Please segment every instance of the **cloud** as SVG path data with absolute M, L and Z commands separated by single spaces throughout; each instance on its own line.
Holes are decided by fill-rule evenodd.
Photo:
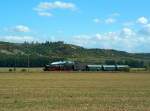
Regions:
M 24 25 L 19 25 L 9 28 L 4 28 L 5 31 L 12 32 L 25 32 L 23 33 L 30 32 L 31 31 L 29 27 Z
M 47 12 L 38 12 L 39 17 L 40 16 L 51 17 L 53 15 L 51 13 Z
M 42 2 L 38 5 L 38 9 L 42 10 L 55 9 L 71 9 L 72 10 L 76 8 L 76 6 L 72 3 L 68 3 L 70 2 L 66 3 L 68 2 L 56 1 L 54 2 Z
M 150 36 L 150 24 L 146 24 L 148 25 L 144 25 L 142 29 L 140 29 L 139 34 L 141 34 L 146 36 Z
M 75 44 L 81 46 L 85 46 L 90 43 L 91 45 L 93 41 L 91 41 L 91 37 L 88 35 L 77 35 L 73 37 L 73 44 Z
M 145 17 L 140 17 L 139 19 L 138 17 L 137 23 L 144 25 L 148 23 L 150 21 Z
M 8 42 L 18 43 L 22 43 L 26 41 L 29 42 L 36 41 L 40 41 L 40 40 L 32 36 L 19 36 L 9 35 L 7 36 L 0 36 L 0 40 Z
M 99 24 L 99 23 L 112 24 L 116 22 L 117 20 L 114 18 L 108 18 L 104 20 L 102 20 L 98 18 L 94 18 L 93 21 L 95 23 Z
M 113 13 L 111 14 L 110 14 L 108 18 L 102 19 L 98 18 L 98 17 L 93 19 L 93 23 L 94 22 L 98 24 L 99 23 L 112 24 L 118 21 L 117 20 L 116 18 L 121 15 L 118 13 Z
M 52 15 L 51 12 L 52 10 L 59 9 L 72 10 L 73 11 L 77 9 L 76 5 L 74 3 L 68 2 L 59 1 L 56 1 L 52 2 L 42 2 L 37 5 L 39 6 L 35 6 L 37 7 L 33 9 L 38 12 L 39 15 L 49 16 Z
M 98 18 L 96 18 L 92 20 L 96 23 L 101 23 L 101 20 Z
M 113 13 L 109 16 L 112 17 L 116 17 L 120 16 L 120 13 L 114 12 L 116 13 Z
M 132 29 L 128 28 L 123 28 L 120 34 L 122 35 L 120 36 L 125 36 L 128 37 L 126 36 L 132 37 L 130 36 L 135 36 L 135 33 Z
M 99 33 L 91 35 L 82 35 L 74 36 L 73 43 L 78 45 L 90 48 L 92 47 L 95 48 L 114 49 L 119 50 L 131 52 L 143 52 L 147 51 L 148 52 L 150 51 L 149 47 L 150 41 L 150 34 L 149 32 L 149 36 L 142 35 L 142 34 L 138 32 L 140 31 L 136 31 L 129 28 L 123 28 L 122 30 L 113 32 Z M 143 46 L 146 49 L 144 50 L 143 51 Z
M 109 18 L 105 20 L 105 23 L 108 24 L 112 24 L 116 22 L 116 19 L 112 18 Z

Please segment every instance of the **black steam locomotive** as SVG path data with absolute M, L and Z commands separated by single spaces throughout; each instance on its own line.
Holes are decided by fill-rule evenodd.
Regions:
M 44 71 L 74 71 L 75 69 L 75 63 L 71 61 L 57 61 L 59 62 L 54 62 L 50 64 L 45 66 Z
M 78 64 L 74 62 L 70 61 L 57 61 L 59 62 L 54 62 L 50 64 L 45 66 L 44 69 L 44 71 L 129 71 L 129 68 L 131 68 L 127 65 L 92 65 L 82 64 Z

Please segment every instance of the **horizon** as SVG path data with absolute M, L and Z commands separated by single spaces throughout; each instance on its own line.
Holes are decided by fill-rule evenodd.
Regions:
M 33 1 L 28 0 L 24 1 L 16 0 L 4 0 L 0 2 L 0 11 L 1 15 L 0 28 L 0 41 L 10 42 L 15 43 L 22 43 L 25 41 L 30 42 L 35 41 L 41 42 L 50 41 L 54 42 L 59 41 L 63 41 L 68 44 L 72 44 L 86 48 L 110 49 L 127 52 L 134 53 L 150 53 L 150 47 L 149 49 L 150 39 L 150 20 L 149 7 L 150 1 L 146 0 L 140 0 L 136 1 L 126 0 L 122 1 L 112 0 L 96 0 L 85 2 L 86 1 L 76 0 L 31 0 Z
M 26 41 L 18 43 L 16 42 L 9 42 L 5 41 L 7 42 L 3 41 L 0 41 L 1 42 L 7 43 L 18 44 L 22 44 L 26 43 L 30 44 L 34 43 L 33 44 L 39 43 L 40 44 L 48 42 L 56 43 L 54 42 L 58 43 L 56 42 L 63 42 L 63 43 L 68 45 L 72 45 L 86 49 L 93 49 L 106 50 L 111 50 L 115 51 L 128 53 L 131 54 L 150 54 L 149 52 L 130 52 L 121 50 L 113 49 L 105 48 L 107 49 L 103 48 L 87 48 L 83 46 L 81 46 L 74 44 L 66 43 L 63 41 L 49 41 L 39 42 L 37 41 L 33 42 L 35 41 L 28 42 Z

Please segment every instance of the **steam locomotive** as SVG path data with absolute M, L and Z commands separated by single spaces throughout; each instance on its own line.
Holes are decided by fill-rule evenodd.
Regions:
M 130 67 L 127 65 L 94 65 L 80 64 L 81 65 L 74 63 L 76 62 L 68 61 L 60 61 L 51 63 L 50 64 L 45 66 L 43 70 L 46 71 L 129 71 Z

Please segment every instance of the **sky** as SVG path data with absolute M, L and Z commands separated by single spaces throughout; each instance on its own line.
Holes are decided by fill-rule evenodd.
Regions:
M 30 42 L 35 41 L 41 42 L 50 41 L 63 41 L 66 43 L 78 45 L 87 48 L 91 48 L 112 49 L 130 52 L 139 52 L 150 53 L 150 10 L 149 3 L 150 5 L 150 0 L 0 0 L 0 41 L 5 41 L 19 43 L 26 41 Z

